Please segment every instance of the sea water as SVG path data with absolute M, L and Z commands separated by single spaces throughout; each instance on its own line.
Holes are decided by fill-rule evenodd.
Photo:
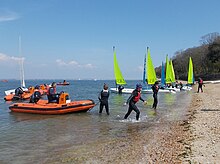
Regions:
M 157 112 L 151 109 L 153 102 L 152 94 L 142 94 L 143 99 L 147 100 L 147 105 L 140 101 L 136 104 L 140 110 L 140 120 L 136 121 L 135 117 L 136 113 L 133 111 L 126 121 L 123 118 L 127 111 L 128 106 L 123 105 L 131 94 L 124 94 L 120 95 L 111 93 L 109 99 L 110 115 L 108 116 L 103 108 L 102 114 L 99 114 L 99 109 L 98 96 L 103 87 L 104 82 L 110 87 L 115 87 L 115 82 L 112 80 L 68 80 L 71 84 L 68 86 L 57 86 L 57 92 L 63 91 L 68 92 L 71 100 L 75 100 L 90 99 L 94 100 L 97 104 L 93 109 L 85 113 L 76 113 L 61 115 L 45 115 L 18 113 L 11 112 L 8 107 L 14 102 L 4 102 L 4 91 L 19 86 L 19 81 L 15 80 L 9 80 L 9 82 L 0 82 L 0 163 L 47 163 L 50 161 L 58 161 L 58 163 L 62 162 L 62 154 L 63 154 L 77 150 L 77 156 L 85 156 L 85 152 L 94 151 L 98 150 L 100 146 L 106 144 L 111 140 L 115 140 L 148 130 L 152 126 L 158 123 L 162 120 L 174 121 L 183 119 L 185 115 L 188 105 L 191 100 L 191 92 L 180 92 L 176 94 L 164 93 L 160 93 L 158 96 L 159 102 Z M 59 82 L 59 80 L 26 80 L 26 86 L 33 86 L 41 84 L 48 84 L 54 81 Z M 134 80 L 128 81 L 127 88 L 134 88 L 136 83 L 141 81 Z M 87 153 L 87 158 L 88 160 L 91 154 Z

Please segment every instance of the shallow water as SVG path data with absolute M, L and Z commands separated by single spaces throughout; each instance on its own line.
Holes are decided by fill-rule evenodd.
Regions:
M 100 145 L 106 144 L 110 141 L 127 137 L 141 133 L 162 120 L 173 121 L 183 119 L 187 108 L 191 99 L 191 92 L 182 92 L 174 94 L 166 93 L 160 93 L 157 114 L 151 109 L 153 98 L 151 94 L 143 94 L 142 97 L 147 100 L 148 104 L 144 105 L 141 101 L 137 104 L 141 112 L 140 121 L 135 121 L 135 112 L 131 113 L 127 120 L 122 120 L 127 110 L 128 106 L 122 106 L 129 96 L 129 94 L 119 95 L 111 93 L 109 100 L 110 112 L 110 116 L 106 115 L 105 108 L 102 114 L 98 114 L 99 108 L 99 104 L 87 113 L 77 113 L 62 115 L 44 115 L 26 114 L 10 112 L 8 106 L 12 103 L 4 102 L 4 90 L 15 88 L 19 85 L 19 81 L 14 80 L 7 83 L 0 82 L 0 155 L 0 163 L 47 163 L 50 161 L 59 161 L 59 155 L 67 153 L 68 151 L 77 150 L 78 155 L 79 157 L 81 152 L 83 154 L 90 149 L 99 149 Z M 115 87 L 114 81 L 70 81 L 71 85 L 67 86 L 57 86 L 57 91 L 67 91 L 70 95 L 71 100 L 92 99 L 96 102 L 98 102 L 97 96 L 101 90 L 104 83 L 107 83 L 111 87 Z M 53 81 L 43 80 L 28 80 L 26 86 L 46 83 L 50 83 Z M 134 87 L 137 81 L 127 81 L 129 87 Z M 89 147 L 85 145 L 91 145 Z

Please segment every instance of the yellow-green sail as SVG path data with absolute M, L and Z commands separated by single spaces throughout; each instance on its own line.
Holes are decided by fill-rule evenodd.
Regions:
M 166 84 L 172 83 L 171 78 L 171 71 L 170 64 L 168 58 L 168 54 L 166 57 Z
M 126 81 L 124 79 L 119 67 L 116 56 L 115 48 L 113 46 L 114 58 L 114 71 L 116 84 L 121 85 L 125 85 L 126 83 Z
M 172 60 L 170 60 L 170 73 L 171 81 L 172 83 L 176 82 L 175 78 L 175 74 L 172 62 Z
M 154 84 L 155 83 L 157 79 L 156 80 L 156 75 L 152 60 L 150 55 L 150 51 L 148 47 L 147 50 L 147 55 L 148 53 L 147 58 L 147 80 L 148 84 Z
M 188 84 L 193 84 L 194 82 L 193 69 L 193 65 L 191 57 L 189 58 L 189 62 L 188 75 Z

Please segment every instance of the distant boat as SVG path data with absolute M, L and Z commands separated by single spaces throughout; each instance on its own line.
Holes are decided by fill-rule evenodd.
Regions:
M 57 85 L 70 85 L 70 83 L 65 80 L 62 82 L 58 82 Z
M 4 79 L 5 80 L 0 80 L 3 82 L 8 82 L 8 80 Z
M 114 88 L 110 88 L 111 92 L 116 93 L 118 93 L 118 89 L 117 85 L 126 85 L 126 81 L 125 81 L 120 69 L 118 63 L 116 56 L 115 46 L 114 48 L 113 46 L 114 61 L 114 71 L 115 79 L 116 87 Z M 122 93 L 132 93 L 134 89 L 126 88 L 125 87 L 122 91 Z

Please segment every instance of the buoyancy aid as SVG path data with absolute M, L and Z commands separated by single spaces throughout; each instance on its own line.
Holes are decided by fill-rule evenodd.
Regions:
M 134 102 L 138 102 L 141 96 L 140 92 L 137 92 L 137 97 L 136 95 L 133 99 Z
M 203 84 L 203 80 L 201 78 L 199 81 L 199 84 Z

